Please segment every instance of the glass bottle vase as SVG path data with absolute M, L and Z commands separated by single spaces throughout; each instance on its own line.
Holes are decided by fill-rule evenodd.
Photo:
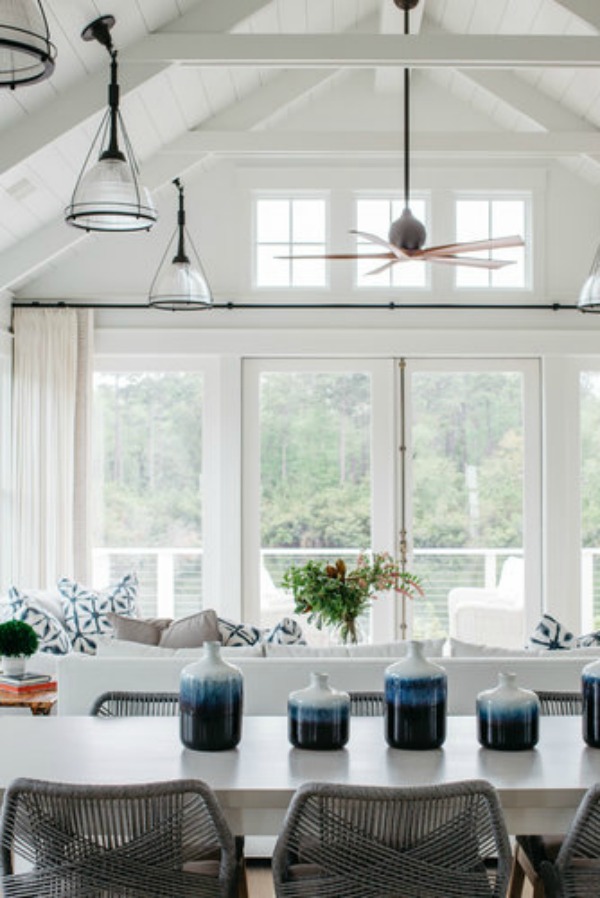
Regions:
M 385 733 L 388 744 L 393 748 L 423 750 L 439 748 L 443 743 L 446 735 L 447 690 L 447 675 L 442 667 L 427 660 L 424 656 L 422 642 L 410 641 L 407 646 L 407 657 L 389 666 L 385 672 Z
M 328 674 L 312 672 L 310 684 L 307 688 L 290 693 L 288 700 L 288 737 L 292 745 L 297 748 L 319 750 L 333 750 L 342 748 L 347 742 L 349 737 L 350 699 L 347 693 L 330 688 L 328 681 Z
M 227 662 L 220 656 L 221 642 L 205 642 L 204 647 L 204 656 L 198 661 L 186 666 L 181 672 L 180 687 L 180 733 L 183 744 L 188 748 L 199 751 L 220 751 L 234 748 L 240 741 L 242 729 L 243 695 L 243 678 L 240 670 Z

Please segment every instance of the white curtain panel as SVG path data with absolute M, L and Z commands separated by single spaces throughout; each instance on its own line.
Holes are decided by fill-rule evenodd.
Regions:
M 13 463 L 14 473 L 13 582 L 23 587 L 52 588 L 61 576 L 87 576 L 85 557 L 89 538 L 86 511 L 89 443 L 88 419 L 91 390 L 91 316 L 68 309 L 16 309 L 14 314 L 13 431 Z M 75 529 L 78 533 L 77 548 L 79 570 L 75 570 Z M 83 488 L 86 494 L 82 501 L 80 494 Z

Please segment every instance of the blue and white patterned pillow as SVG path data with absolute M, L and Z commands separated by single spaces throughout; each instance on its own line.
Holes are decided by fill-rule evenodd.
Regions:
M 291 618 L 286 617 L 277 623 L 273 628 L 265 630 L 263 638 L 266 643 L 285 645 L 307 645 L 305 638 L 304 640 L 302 629 L 298 622 Z
M 57 617 L 44 608 L 32 597 L 13 586 L 9 590 L 8 595 L 9 615 L 10 619 L 23 621 L 33 628 L 39 639 L 38 650 L 53 654 L 68 654 L 71 650 L 71 643 L 69 637 L 62 624 Z
M 595 647 L 600 646 L 600 631 L 595 631 L 590 633 L 579 636 L 576 640 L 576 647 Z
M 534 632 L 529 641 L 532 647 L 537 648 L 545 648 L 549 650 L 566 650 L 572 648 L 574 644 L 574 635 L 552 616 L 548 614 L 544 614 L 536 627 Z
M 223 646 L 251 646 L 261 641 L 261 630 L 253 625 L 242 623 L 238 623 L 218 617 L 218 626 Z
M 62 596 L 65 613 L 65 628 L 70 637 L 74 649 L 89 654 L 95 654 L 98 636 L 111 633 L 113 628 L 107 616 L 111 612 L 128 617 L 137 617 L 137 594 L 138 580 L 136 574 L 128 574 L 117 583 L 101 591 L 91 590 L 68 578 L 62 578 L 57 585 Z

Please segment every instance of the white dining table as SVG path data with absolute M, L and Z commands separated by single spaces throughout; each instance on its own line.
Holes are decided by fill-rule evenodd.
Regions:
M 202 779 L 214 789 L 234 831 L 245 835 L 274 835 L 279 831 L 285 811 L 296 788 L 307 780 L 385 786 L 413 786 L 483 778 L 497 788 L 510 833 L 564 833 L 586 788 L 600 780 L 600 751 L 584 745 L 579 717 L 547 717 L 540 721 L 540 741 L 534 751 L 502 752 L 481 748 L 476 737 L 476 720 L 472 717 L 449 717 L 447 739 L 440 749 L 428 751 L 402 751 L 386 746 L 382 718 L 352 718 L 350 739 L 345 749 L 329 752 L 294 749 L 288 741 L 286 717 L 245 717 L 242 738 L 236 749 L 223 752 L 198 752 L 185 748 L 180 741 L 178 718 L 9 717 L 0 717 L 0 785 L 2 789 L 19 776 L 63 782 L 99 784 L 139 783 L 192 778 Z

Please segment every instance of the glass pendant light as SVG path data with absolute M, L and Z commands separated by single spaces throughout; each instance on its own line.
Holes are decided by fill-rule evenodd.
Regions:
M 55 68 L 56 49 L 50 40 L 48 23 L 40 0 L 0 0 L 0 87 L 9 87 L 13 89 L 20 86 L 36 83 L 49 77 Z
M 185 225 L 184 188 L 177 177 L 173 182 L 179 193 L 179 202 L 176 229 L 167 247 L 151 286 L 149 294 L 149 307 L 173 311 L 188 310 L 200 310 L 212 307 L 213 297 L 199 258 Z M 194 256 L 194 264 L 190 261 L 189 250 Z
M 108 92 L 109 104 L 85 161 L 77 182 L 69 205 L 65 211 L 65 218 L 68 223 L 88 231 L 131 231 L 149 229 L 156 222 L 157 214 L 148 191 L 139 182 L 139 170 L 119 108 L 119 86 L 117 80 L 117 52 L 113 47 L 110 32 L 115 23 L 115 18 L 109 14 L 92 22 L 81 34 L 85 41 L 96 40 L 106 48 L 111 58 L 111 79 Z
M 599 247 L 594 258 L 590 273 L 581 290 L 578 302 L 578 307 L 582 312 L 593 313 L 600 313 L 600 247 Z

